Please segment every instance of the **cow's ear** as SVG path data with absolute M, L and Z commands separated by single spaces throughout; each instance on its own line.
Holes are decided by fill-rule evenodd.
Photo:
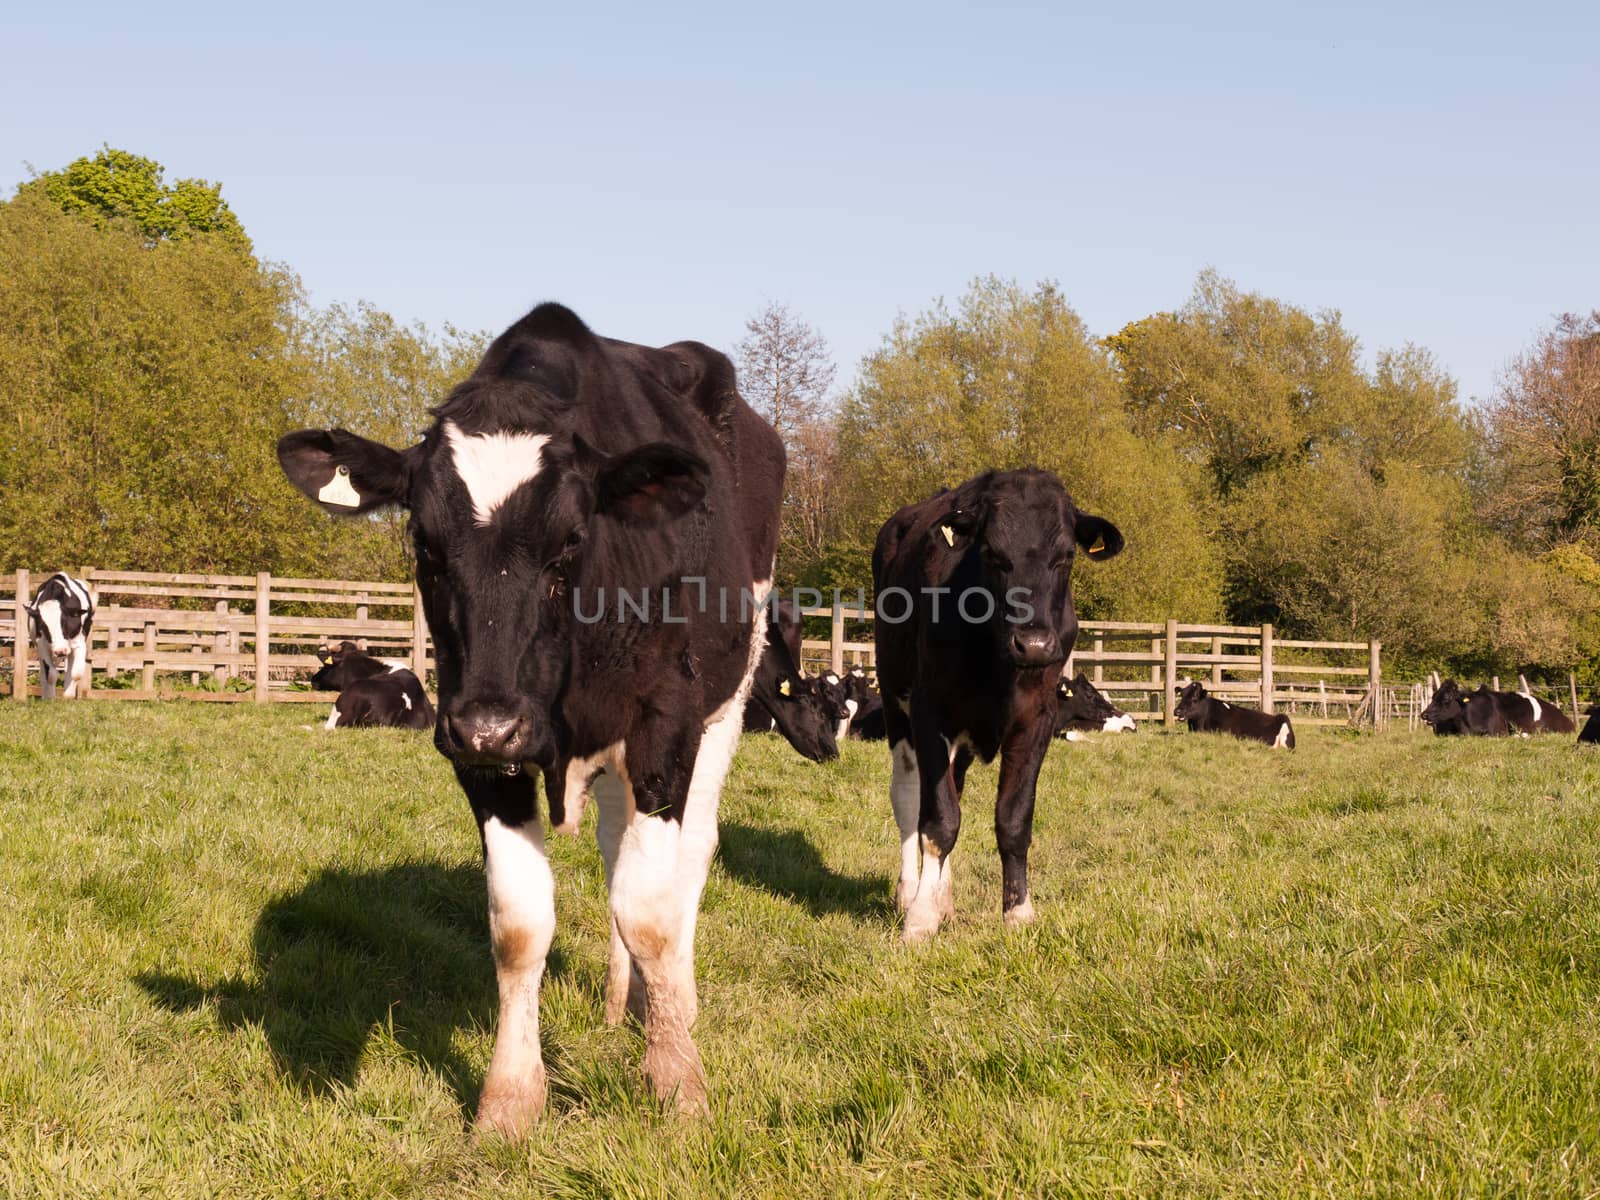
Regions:
M 925 573 L 930 584 L 942 584 L 950 577 L 977 537 L 982 525 L 982 512 L 969 508 L 952 508 L 934 521 L 927 534 L 927 548 L 925 556 Z
M 1116 527 L 1106 519 L 1090 514 L 1079 512 L 1075 518 L 1074 538 L 1091 560 L 1099 561 L 1112 558 L 1124 548 L 1124 539 Z
M 341 429 L 329 430 L 304 430 L 286 435 L 278 442 L 277 453 L 281 468 L 294 486 L 326 511 L 338 515 L 355 515 L 388 505 L 406 505 L 409 488 L 409 467 L 406 454 Z
M 693 453 L 668 443 L 660 442 L 641 446 L 624 454 L 605 459 L 598 466 L 596 477 L 596 511 L 628 524 L 649 527 L 677 517 L 698 505 L 706 494 L 709 468 L 705 462 Z M 597 454 L 585 446 L 578 446 L 579 457 Z

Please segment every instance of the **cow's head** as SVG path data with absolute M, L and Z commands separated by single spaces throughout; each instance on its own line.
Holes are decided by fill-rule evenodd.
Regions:
M 1076 637 L 1077 623 L 1070 588 L 1070 573 L 1078 546 L 1095 562 L 1114 557 L 1124 546 L 1122 535 L 1109 520 L 1077 510 L 1053 473 L 1022 469 L 991 476 L 947 494 L 948 508 L 934 520 L 927 534 L 926 581 L 930 587 L 950 587 L 940 607 L 968 624 L 987 624 L 1015 667 L 1027 669 L 1052 666 L 1065 660 Z M 987 592 L 994 605 L 986 604 L 978 592 Z
M 1083 672 L 1079 672 L 1072 680 L 1062 679 L 1058 685 L 1058 723 L 1077 722 L 1086 725 L 1098 725 L 1104 732 L 1133 731 L 1135 726 L 1132 718 L 1114 706 L 1092 683 Z
M 1465 717 L 1467 697 L 1453 679 L 1447 679 L 1441 684 L 1419 717 L 1423 722 L 1436 727 L 1440 724 L 1459 720 Z
M 320 646 L 317 653 L 320 667 L 310 680 L 311 688 L 320 691 L 340 691 L 345 685 L 342 668 L 353 657 L 365 655 L 357 643 L 346 640 L 336 647 Z
M 1204 702 L 1209 698 L 1206 690 L 1201 682 L 1193 681 L 1186 684 L 1177 695 L 1174 711 L 1174 719 L 1185 720 L 1200 716 Z
M 838 757 L 835 721 L 815 679 L 784 672 L 777 677 L 773 696 L 765 701 L 778 729 L 796 750 L 809 760 L 819 762 L 832 760 Z
M 709 466 L 692 451 L 664 442 L 641 443 L 621 453 L 604 453 L 575 432 L 575 415 L 599 397 L 624 394 L 641 410 L 650 406 L 639 378 L 610 361 L 601 342 L 568 309 L 543 304 L 495 340 L 472 376 L 434 410 L 434 420 L 420 442 L 401 452 L 341 429 L 300 431 L 280 439 L 278 458 L 289 480 L 331 514 L 356 515 L 389 505 L 407 509 L 419 587 L 435 644 L 440 698 L 435 741 L 440 750 L 460 766 L 551 765 L 562 736 L 556 711 L 570 672 L 576 622 L 572 591 L 594 598 L 613 582 L 596 576 L 606 561 L 623 561 L 640 576 L 669 569 L 672 537 L 659 529 L 702 503 L 708 484 Z

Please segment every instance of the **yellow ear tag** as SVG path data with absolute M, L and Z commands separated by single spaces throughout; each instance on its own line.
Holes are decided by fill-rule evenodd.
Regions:
M 780 695 L 787 697 L 791 695 L 792 691 L 791 685 L 789 680 L 785 679 L 780 681 L 778 689 Z
M 1105 550 L 1106 544 L 1103 535 L 1097 538 L 1094 544 L 1089 548 L 1088 553 L 1092 556 Z
M 1073 694 L 1071 687 L 1063 687 L 1062 694 L 1064 697 L 1071 698 Z
M 940 532 L 949 547 L 953 548 L 954 538 L 954 532 L 951 526 L 947 525 L 940 525 Z
M 333 665 L 333 657 L 325 657 L 320 660 L 325 665 Z
M 360 506 L 361 498 L 350 482 L 348 466 L 340 465 L 331 480 L 318 491 L 317 498 L 320 502 L 353 508 Z

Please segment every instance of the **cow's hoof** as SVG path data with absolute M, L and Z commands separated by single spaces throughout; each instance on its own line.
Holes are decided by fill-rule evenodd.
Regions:
M 497 1135 L 509 1141 L 520 1141 L 541 1115 L 546 1098 L 546 1076 L 542 1067 L 533 1078 L 525 1082 L 507 1083 L 486 1079 L 474 1125 L 476 1133 Z
M 1004 924 L 1007 929 L 1016 929 L 1035 923 L 1037 915 L 1030 898 L 1006 911 L 1003 916 Z
M 692 1043 L 688 1043 L 687 1048 L 657 1043 L 647 1047 L 643 1063 L 643 1070 L 657 1097 L 664 1104 L 673 1104 L 682 1117 L 702 1117 L 708 1114 L 707 1092 L 703 1069 Z
M 941 921 L 939 915 L 936 911 L 931 917 L 915 914 L 908 916 L 902 935 L 903 941 L 907 944 L 919 944 L 929 940 L 939 931 Z

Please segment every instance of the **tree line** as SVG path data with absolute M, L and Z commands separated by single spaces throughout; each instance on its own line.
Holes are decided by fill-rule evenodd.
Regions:
M 1449 373 L 1421 346 L 1380 350 L 1369 365 L 1339 315 L 1248 292 L 1208 270 L 1185 302 L 1102 337 L 1088 328 L 1057 284 L 978 278 L 959 300 L 898 321 L 842 390 L 823 336 L 781 304 L 754 315 L 736 352 L 742 392 L 783 434 L 790 461 L 779 564 L 780 583 L 849 590 L 870 586 L 870 551 L 879 525 L 896 507 L 989 468 L 1038 465 L 1057 471 L 1081 507 L 1113 517 L 1129 536 L 1127 553 L 1074 581 L 1081 614 L 1102 619 L 1273 622 L 1285 637 L 1383 639 L 1390 662 L 1462 673 L 1600 674 L 1600 312 L 1561 317 L 1511 364 L 1485 406 L 1462 405 Z M 261 260 L 217 184 L 191 178 L 168 183 L 160 163 L 107 147 L 60 170 L 36 175 L 0 206 L 0 409 L 11 452 L 0 457 L 0 568 L 104 567 L 393 579 L 409 574 L 402 517 L 329 522 L 282 484 L 272 447 L 286 428 L 341 424 L 404 445 L 427 424 L 427 410 L 470 370 L 488 340 L 483 332 L 406 325 L 368 304 L 313 306 L 290 267 Z

